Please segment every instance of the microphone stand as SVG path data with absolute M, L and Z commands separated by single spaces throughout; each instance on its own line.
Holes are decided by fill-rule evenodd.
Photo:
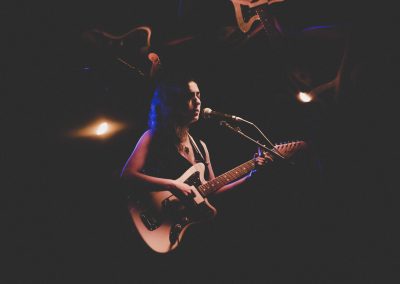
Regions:
M 255 143 L 260 147 L 269 153 L 283 160 L 287 159 L 279 153 L 278 152 L 278 151 L 274 149 L 274 145 L 273 144 L 262 132 L 259 128 L 252 123 L 243 119 L 241 120 L 254 126 L 263 136 L 273 148 L 271 149 L 269 148 L 265 145 L 243 133 L 239 127 L 234 127 L 225 121 L 220 121 L 220 126 L 224 126 L 237 133 L 251 141 Z
M 244 119 L 240 118 L 240 121 L 244 122 L 253 126 L 258 130 L 260 134 L 264 137 L 271 147 L 274 147 L 274 145 L 266 136 L 255 124 L 251 122 Z

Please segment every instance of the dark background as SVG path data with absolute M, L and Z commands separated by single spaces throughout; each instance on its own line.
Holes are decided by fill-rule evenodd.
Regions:
M 34 4 L 5 7 L 2 12 L 4 35 L 2 75 L 5 101 L 2 105 L 3 122 L 9 134 L 4 136 L 2 156 L 5 163 L 4 236 L 7 283 L 259 283 L 399 283 L 398 181 L 396 176 L 399 159 L 397 132 L 398 112 L 396 102 L 399 58 L 397 10 L 386 3 L 367 4 L 362 1 L 287 1 L 271 5 L 269 11 L 278 21 L 288 42 L 287 48 L 276 48 L 276 39 L 262 29 L 253 36 L 245 35 L 238 29 L 232 3 L 228 1 L 167 1 L 94 3 Z M 215 198 L 211 201 L 220 211 L 212 223 L 192 226 L 180 247 L 168 255 L 157 255 L 147 248 L 135 231 L 126 212 L 124 192 L 119 188 L 118 175 L 136 142 L 145 129 L 154 78 L 149 75 L 150 64 L 146 57 L 148 52 L 156 52 L 162 61 L 162 73 L 188 69 L 198 79 L 204 106 L 240 116 L 255 123 L 274 143 L 303 139 L 310 147 L 292 166 L 277 165 L 260 172 L 239 190 Z M 220 174 L 249 159 L 256 149 L 254 144 L 210 120 L 201 120 L 192 131 L 207 142 L 216 174 Z M 108 140 L 72 139 L 65 134 L 100 115 L 104 115 L 125 122 L 129 127 Z M 151 48 L 143 51 L 143 38 L 134 34 L 123 48 L 96 33 L 95 29 L 120 36 L 137 26 L 148 26 L 152 28 Z M 319 93 L 317 101 L 305 105 L 297 101 L 295 95 L 299 89 L 311 90 L 337 77 L 335 88 Z M 144 76 L 117 61 L 120 56 L 144 72 Z M 258 135 L 255 130 L 244 125 L 241 129 L 252 136 Z M 174 45 L 169 42 L 187 37 L 191 39 Z

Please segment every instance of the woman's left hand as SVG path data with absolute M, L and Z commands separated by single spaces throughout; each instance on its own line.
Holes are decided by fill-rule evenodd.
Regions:
M 263 153 L 260 151 L 257 153 L 255 153 L 254 158 L 256 165 L 256 167 L 261 167 L 267 164 L 268 163 L 273 162 L 273 158 L 271 154 L 267 153 Z

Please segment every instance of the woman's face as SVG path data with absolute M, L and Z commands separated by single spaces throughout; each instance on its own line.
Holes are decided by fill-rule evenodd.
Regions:
M 188 84 L 188 90 L 187 105 L 185 117 L 187 117 L 188 121 L 188 122 L 192 123 L 198 121 L 200 115 L 201 103 L 200 96 L 200 92 L 197 83 L 193 81 L 189 81 Z

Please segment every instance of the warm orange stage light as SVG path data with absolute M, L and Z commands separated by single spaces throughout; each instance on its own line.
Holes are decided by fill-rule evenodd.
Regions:
M 297 95 L 297 99 L 301 102 L 306 103 L 311 102 L 313 100 L 313 96 L 308 93 L 303 92 L 299 92 Z
M 105 139 L 110 137 L 114 135 L 125 128 L 126 128 L 126 125 L 120 122 L 114 121 L 110 119 L 104 118 L 100 118 L 82 127 L 77 129 L 70 132 L 68 136 L 75 138 L 101 139 Z

